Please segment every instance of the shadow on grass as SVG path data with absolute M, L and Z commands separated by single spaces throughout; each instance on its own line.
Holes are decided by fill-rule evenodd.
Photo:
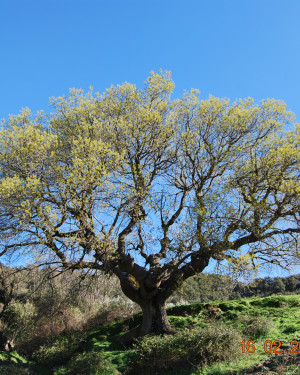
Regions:
M 18 354 L 18 353 L 14 351 L 12 352 L 0 352 L 0 375 L 1 373 L 1 367 L 5 366 L 8 367 L 13 367 L 21 369 L 26 369 L 30 370 L 33 374 L 45 375 L 49 375 L 51 372 L 46 368 L 37 364 L 28 361 Z

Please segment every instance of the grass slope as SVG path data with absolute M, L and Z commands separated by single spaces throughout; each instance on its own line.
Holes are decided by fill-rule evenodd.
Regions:
M 211 327 L 226 327 L 238 331 L 240 336 L 246 343 L 250 340 L 254 341 L 255 352 L 242 354 L 242 345 L 237 345 L 238 354 L 237 358 L 229 361 L 223 360 L 208 366 L 204 364 L 201 368 L 192 367 L 187 363 L 182 363 L 171 371 L 158 371 L 151 367 L 151 361 L 159 363 L 160 358 L 154 358 L 156 353 L 144 357 L 145 368 L 139 368 L 137 374 L 159 374 L 186 375 L 190 374 L 217 375 L 259 374 L 257 373 L 293 375 L 300 374 L 300 354 L 290 352 L 292 340 L 300 341 L 300 295 L 289 295 L 235 300 L 224 302 L 216 301 L 210 305 L 199 303 L 182 306 L 178 306 L 168 309 L 168 313 L 172 326 L 180 332 L 201 328 L 207 330 Z M 49 346 L 45 346 L 36 356 L 37 361 L 41 364 L 48 366 L 48 374 L 61 375 L 75 375 L 126 374 L 130 364 L 130 359 L 133 351 L 113 341 L 113 337 L 136 326 L 142 315 L 138 314 L 129 319 L 96 327 L 87 333 L 85 337 L 81 335 L 81 339 L 63 338 Z M 15 353 L 6 354 L 2 353 L 0 357 L 0 374 L 46 374 L 47 371 Z M 272 341 L 274 349 L 279 344 L 274 341 L 280 341 L 283 349 L 288 351 L 282 354 L 266 353 L 264 347 L 266 340 Z M 221 343 L 215 342 L 212 350 L 217 351 Z M 165 355 L 172 355 L 172 348 Z M 21 371 L 13 372 L 17 366 Z

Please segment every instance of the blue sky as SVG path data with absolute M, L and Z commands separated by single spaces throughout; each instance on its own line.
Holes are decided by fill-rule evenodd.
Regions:
M 0 0 L 0 118 L 7 119 L 9 114 L 16 114 L 25 106 L 34 111 L 48 108 L 49 97 L 67 94 L 70 87 L 87 89 L 92 85 L 96 91 L 102 92 L 112 84 L 118 84 L 127 81 L 142 86 L 150 71 L 162 69 L 171 71 L 176 85 L 174 97 L 180 97 L 185 89 L 198 88 L 205 99 L 209 94 L 232 99 L 252 97 L 257 101 L 267 97 L 284 100 L 300 121 L 300 65 L 300 1 L 295 0 L 45 0 Z
M 17 114 L 22 107 L 28 107 L 35 111 L 39 109 L 47 109 L 49 97 L 68 93 L 70 87 L 87 89 L 91 85 L 97 91 L 103 92 L 109 86 L 127 81 L 141 86 L 151 70 L 166 69 L 171 71 L 176 84 L 174 97 L 180 96 L 184 89 L 199 88 L 204 99 L 209 94 L 221 97 L 237 98 L 250 96 L 257 100 L 268 98 L 283 99 L 300 119 L 300 93 L 298 88 L 300 80 L 300 33 L 299 26 L 300 4 L 297 0 L 117 0 L 0 0 L 0 118 L 7 118 L 10 113 Z

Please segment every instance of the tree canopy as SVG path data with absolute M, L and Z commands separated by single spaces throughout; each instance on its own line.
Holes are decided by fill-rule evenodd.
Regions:
M 238 100 L 231 104 L 229 100 L 212 97 L 202 101 L 197 90 L 186 92 L 180 99 L 170 100 L 174 84 L 168 72 L 152 72 L 142 90 L 129 83 L 110 87 L 103 95 L 72 89 L 69 96 L 50 99 L 53 113 L 32 115 L 27 109 L 3 123 L 0 135 L 0 256 L 17 251 L 29 255 L 38 254 L 67 269 L 102 269 L 116 274 L 126 295 L 141 306 L 146 317 L 140 334 L 154 330 L 152 322 L 155 316 L 157 331 L 168 331 L 169 327 L 164 311 L 164 302 L 185 279 L 204 270 L 211 259 L 228 261 L 240 268 L 251 266 L 256 267 L 265 262 L 272 262 L 283 266 L 299 261 L 300 205 L 299 164 L 300 125 L 296 123 L 293 113 L 287 110 L 284 102 L 270 99 L 255 103 L 253 99 Z

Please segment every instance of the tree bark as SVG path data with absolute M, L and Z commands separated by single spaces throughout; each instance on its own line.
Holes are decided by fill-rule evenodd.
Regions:
M 182 283 L 186 279 L 197 273 L 202 272 L 204 268 L 208 265 L 210 256 L 205 253 L 193 254 L 191 257 L 191 262 L 185 265 L 181 268 L 174 271 L 164 280 L 163 273 L 159 270 L 150 272 L 146 269 L 142 269 L 135 270 L 136 277 L 127 272 L 121 271 L 120 267 L 115 267 L 114 272 L 120 280 L 122 290 L 127 297 L 138 304 L 142 310 L 143 316 L 141 325 L 120 337 L 116 340 L 127 344 L 131 344 L 135 338 L 141 337 L 150 334 L 171 334 L 176 333 L 169 323 L 166 311 L 166 301 L 172 294 Z
M 7 336 L 1 332 L 0 333 L 0 351 L 3 351 L 10 352 L 14 349 L 14 345 L 12 340 L 9 340 Z
M 162 300 L 157 301 L 154 297 L 154 300 L 146 304 L 143 308 L 143 318 L 142 323 L 140 329 L 141 336 L 146 335 L 151 333 L 158 334 L 171 334 L 177 331 L 173 330 L 168 320 L 166 309 L 166 302 Z
M 116 273 L 120 281 L 121 287 L 125 295 L 140 306 L 143 314 L 141 323 L 138 327 L 115 339 L 125 344 L 131 344 L 135 338 L 141 337 L 150 334 L 172 334 L 176 332 L 171 326 L 168 320 L 166 309 L 166 304 L 167 296 L 163 295 L 158 287 L 154 287 L 149 290 L 143 283 L 139 283 L 136 279 L 127 273 L 117 271 Z
M 136 338 L 144 336 L 150 334 L 173 334 L 177 332 L 171 327 L 168 319 L 166 309 L 166 302 L 162 300 L 157 300 L 155 297 L 151 300 L 144 301 L 144 304 L 141 306 L 143 315 L 141 324 L 137 327 L 121 336 L 117 337 L 117 341 L 124 343 L 126 345 L 131 345 Z

